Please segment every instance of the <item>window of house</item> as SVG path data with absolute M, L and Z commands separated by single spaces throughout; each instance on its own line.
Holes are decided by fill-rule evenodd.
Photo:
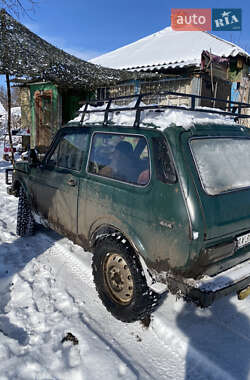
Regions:
M 93 136 L 88 166 L 88 171 L 93 174 L 125 182 L 142 186 L 147 185 L 150 179 L 150 164 L 148 146 L 145 137 L 141 136 L 134 136 L 121 134 L 97 133 Z
M 97 94 L 97 100 L 101 100 L 108 99 L 109 97 L 109 88 L 103 87 L 105 88 L 98 88 L 97 91 L 96 96 Z

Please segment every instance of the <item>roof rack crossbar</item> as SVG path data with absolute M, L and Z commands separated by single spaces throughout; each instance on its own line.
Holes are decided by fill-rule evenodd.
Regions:
M 209 100 L 231 104 L 240 105 L 246 108 L 250 108 L 250 104 L 248 103 L 240 102 L 229 100 L 218 98 L 204 96 L 193 94 L 183 93 L 179 92 L 165 91 L 161 91 L 157 92 L 143 93 L 137 94 L 120 96 L 116 97 L 110 97 L 101 101 L 99 100 L 92 100 L 87 103 L 91 104 L 94 103 L 107 102 L 110 100 L 114 101 L 115 100 L 129 99 L 130 98 L 145 97 L 155 95 L 153 96 L 169 95 L 173 95 L 181 97 L 188 97 L 192 98 L 193 97 L 196 99 L 200 99 Z M 79 111 L 82 112 L 84 111 Z
M 250 107 L 250 104 L 246 103 L 233 101 L 231 100 L 227 100 L 219 98 L 208 97 L 194 94 L 183 93 L 179 92 L 165 91 L 159 91 L 159 92 L 139 93 L 141 94 L 126 95 L 114 97 L 110 97 L 101 101 L 99 100 L 92 100 L 88 102 L 89 104 L 96 103 L 106 102 L 110 100 L 110 99 L 115 100 L 120 100 L 124 99 L 135 98 L 141 96 L 143 97 L 155 95 L 155 96 L 160 95 L 173 95 L 187 97 L 195 97 L 196 99 L 200 98 L 201 99 L 208 99 L 226 103 L 232 103 L 239 104 L 239 103 L 248 107 Z
M 106 107 L 101 109 L 88 110 L 88 105 L 94 105 L 92 104 L 100 105 L 100 100 L 93 100 L 85 104 L 84 110 L 79 112 L 82 115 L 80 123 L 82 124 L 86 114 L 95 113 L 104 113 L 104 125 L 108 124 L 108 119 L 109 113 L 128 111 L 136 111 L 134 125 L 134 127 L 138 128 L 140 124 L 141 111 L 150 110 L 157 110 L 172 109 L 210 113 L 232 116 L 236 118 L 250 118 L 250 115 L 241 113 L 242 109 L 250 109 L 250 104 L 217 98 L 207 97 L 198 95 L 167 91 L 162 91 L 155 93 L 141 93 L 139 94 L 122 96 L 105 99 L 101 102 L 103 104 L 107 103 Z M 190 98 L 191 102 L 190 107 L 166 104 L 157 104 L 141 105 L 143 98 L 155 96 L 165 96 L 167 95 L 184 98 Z M 203 108 L 199 106 L 196 106 L 196 99 L 208 100 L 215 103 L 216 102 L 223 103 L 225 106 L 225 110 L 221 110 L 214 108 Z M 111 108 L 112 102 L 123 100 L 128 100 L 131 99 L 136 99 L 135 105 L 131 106 L 119 106 Z M 236 113 L 236 109 L 239 111 Z

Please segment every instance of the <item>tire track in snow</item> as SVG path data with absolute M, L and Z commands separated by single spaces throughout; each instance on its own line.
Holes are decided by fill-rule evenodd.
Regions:
M 133 334 L 133 325 L 128 325 L 115 320 L 104 308 L 96 294 L 91 271 L 89 255 L 87 262 L 84 256 L 90 254 L 86 252 L 79 253 L 80 248 L 64 238 L 60 241 L 55 241 L 46 234 L 43 238 L 48 239 L 53 246 L 51 247 L 43 258 L 47 257 L 51 265 L 56 265 L 56 272 L 58 277 L 66 268 L 72 277 L 72 282 L 66 286 L 67 291 L 73 298 L 82 314 L 82 320 L 88 327 L 96 335 L 128 365 L 127 363 L 134 363 L 134 370 L 140 373 L 138 379 L 176 379 L 176 368 L 183 368 L 183 377 L 185 372 L 185 360 L 187 351 L 194 364 L 192 370 L 192 375 L 198 380 L 207 380 L 211 370 L 215 379 L 225 379 L 229 380 L 233 379 L 229 374 L 221 369 L 194 347 L 190 346 L 187 338 L 177 333 L 178 329 L 173 329 L 165 323 L 161 317 L 158 317 L 157 312 L 150 328 L 146 332 L 141 328 L 142 343 L 135 342 Z M 88 306 L 92 302 L 99 311 L 100 319 L 93 318 Z M 152 355 L 152 346 L 157 347 L 157 355 Z M 81 292 L 74 290 L 74 282 L 78 283 L 75 288 L 80 286 Z M 124 336 L 121 332 L 124 328 L 128 331 L 124 340 Z M 137 352 L 139 359 L 133 357 L 133 352 Z M 200 372 L 200 365 L 204 368 L 203 373 Z M 110 330 L 110 323 L 115 327 Z M 152 368 L 154 368 L 153 372 L 156 376 L 152 375 Z M 136 326 L 138 330 L 138 322 Z
M 90 253 L 83 252 L 80 256 L 73 251 L 79 249 L 66 239 L 60 241 L 56 241 L 46 254 L 41 258 L 43 262 L 48 258 L 50 265 L 56 266 L 55 271 L 58 277 L 62 271 L 68 270 L 71 275 L 71 283 L 66 286 L 67 291 L 74 299 L 82 313 L 82 321 L 101 339 L 126 363 L 134 363 L 135 370 L 140 374 L 138 379 L 176 379 L 176 368 L 183 367 L 183 360 L 173 346 L 167 347 L 157 336 L 152 343 L 152 329 L 144 330 L 139 322 L 135 323 L 136 329 L 140 329 L 142 342 L 137 342 L 133 324 L 126 324 L 116 320 L 107 312 L 98 297 L 95 288 L 92 277 L 89 257 L 88 263 L 84 262 L 83 256 Z M 87 306 L 91 304 L 100 311 L 98 314 L 103 317 L 97 319 L 92 317 L 91 312 Z M 157 355 L 152 355 L 152 346 L 157 346 Z M 133 352 L 137 352 L 137 358 L 133 357 Z M 167 366 L 163 364 L 168 356 Z M 51 238 L 46 235 L 46 238 L 53 242 Z M 83 298 L 79 290 L 79 286 L 83 294 Z M 154 376 L 152 373 L 152 368 L 154 368 Z M 126 329 L 126 334 L 121 333 Z M 112 323 L 113 329 L 109 329 Z M 169 364 L 172 370 L 169 370 Z M 74 284 L 76 285 L 74 290 Z
M 158 338 L 165 346 L 168 351 L 170 347 L 175 347 L 174 353 L 180 358 L 186 357 L 188 351 L 189 355 L 189 362 L 192 357 L 193 366 L 191 376 L 197 380 L 205 380 L 212 379 L 223 380 L 221 379 L 230 380 L 235 380 L 226 372 L 221 369 L 210 360 L 199 352 L 196 348 L 190 345 L 187 337 L 182 335 L 179 331 L 171 329 L 166 329 L 166 325 L 161 317 L 157 316 L 154 320 L 152 328 L 153 328 L 154 333 Z M 202 374 L 198 365 L 202 365 L 205 370 Z M 214 374 L 210 377 L 211 373 Z
M 128 325 L 115 320 L 104 308 L 95 293 L 95 289 L 92 278 L 90 266 L 90 261 L 87 263 L 80 259 L 78 249 L 70 242 L 66 239 L 55 243 L 51 250 L 57 258 L 61 257 L 61 259 L 72 275 L 77 278 L 78 285 L 83 293 L 83 299 L 80 292 L 75 291 L 74 286 L 68 283 L 67 290 L 74 298 L 84 316 L 83 321 L 89 325 L 94 333 L 100 337 L 105 343 L 112 342 L 111 349 L 119 355 L 122 360 L 133 363 L 140 374 L 140 379 L 176 379 L 176 371 L 178 368 L 178 374 L 181 378 L 185 376 L 185 366 L 187 360 L 189 374 L 197 379 L 203 380 L 212 379 L 222 379 L 229 380 L 234 379 L 229 372 L 224 370 L 223 366 L 209 358 L 209 350 L 204 352 L 194 347 L 187 337 L 180 332 L 176 326 L 168 326 L 168 316 L 165 320 L 158 316 L 158 312 L 156 312 L 153 322 L 148 331 L 143 331 L 140 326 L 142 342 L 135 342 L 135 334 L 133 337 L 133 331 L 138 329 L 138 323 L 134 324 L 137 327 L 134 330 L 133 325 Z M 225 327 L 234 334 L 240 335 L 242 339 L 242 334 L 237 334 L 234 327 L 229 326 L 219 319 L 218 313 L 214 313 L 218 316 L 213 317 L 212 322 Z M 101 318 L 93 318 L 91 311 L 87 305 L 92 302 L 97 309 Z M 152 354 L 152 347 L 157 347 L 157 350 Z M 132 355 L 137 352 L 136 358 Z M 179 373 L 181 368 L 184 373 Z M 82 252 L 83 257 L 87 253 Z M 126 334 L 122 333 L 125 328 Z M 87 287 L 86 291 L 82 290 Z
M 39 261 L 45 262 L 48 257 L 50 265 L 56 265 L 55 274 L 59 275 L 62 270 L 66 269 L 61 267 L 66 265 L 72 276 L 77 278 L 76 281 L 81 281 L 84 287 L 89 286 L 94 293 L 94 299 L 97 297 L 95 287 L 93 282 L 92 275 L 89 265 L 86 265 L 80 258 L 76 256 L 74 252 L 68 250 L 65 245 L 71 245 L 71 249 L 73 244 L 65 239 L 63 239 L 63 242 L 54 242 L 54 244 Z M 68 285 L 66 289 L 77 305 L 81 313 L 81 318 L 83 322 L 99 339 L 103 341 L 106 346 L 110 348 L 126 365 L 136 375 L 137 379 L 147 379 L 158 380 L 158 377 L 152 377 L 152 373 L 149 372 L 138 363 L 137 364 L 137 368 L 133 365 L 133 361 L 127 356 L 126 352 L 122 352 L 120 345 L 116 341 L 116 345 L 113 337 L 104 338 L 103 331 L 103 326 L 99 326 L 99 328 L 93 326 L 95 321 L 91 316 L 86 305 L 86 301 L 83 301 L 79 295 L 74 292 L 71 285 L 69 289 Z M 95 306 L 100 309 L 99 315 L 101 315 L 103 306 L 100 302 L 95 302 Z M 52 243 L 53 239 L 48 236 L 43 234 L 43 238 L 44 238 Z M 58 268 L 58 262 L 54 262 L 57 260 L 61 262 Z M 81 253 L 84 254 L 90 255 L 88 252 Z M 87 288 L 87 292 L 91 291 Z

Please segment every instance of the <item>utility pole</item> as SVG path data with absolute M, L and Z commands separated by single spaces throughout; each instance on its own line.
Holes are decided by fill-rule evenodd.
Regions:
M 11 159 L 13 166 L 14 164 L 14 152 L 12 139 L 11 122 L 11 93 L 10 84 L 9 75 L 10 74 L 6 73 L 6 77 L 7 93 L 7 101 L 8 119 L 8 130 L 9 140 L 11 148 Z

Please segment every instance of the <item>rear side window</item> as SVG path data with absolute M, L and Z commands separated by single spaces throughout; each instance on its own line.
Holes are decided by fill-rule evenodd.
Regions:
M 62 136 L 58 143 L 53 152 L 47 161 L 47 164 L 63 168 L 79 171 L 81 170 L 82 161 L 84 152 L 86 151 L 88 135 L 86 134 L 74 132 L 76 133 L 66 134 Z
M 167 142 L 163 136 L 157 136 L 159 137 L 154 137 L 152 138 L 153 146 L 154 160 L 156 172 L 157 179 L 164 183 L 168 183 L 172 184 L 176 182 L 177 180 L 176 172 L 174 166 L 170 153 Z
M 96 133 L 93 137 L 88 166 L 88 171 L 93 174 L 100 176 L 141 186 L 147 185 L 150 179 L 150 165 L 148 145 L 144 136 L 138 136 L 121 134 L 103 133 Z
M 193 155 L 198 171 L 204 190 L 211 195 L 216 195 L 221 193 L 246 187 L 250 187 L 250 139 L 224 138 L 203 138 L 191 140 L 190 144 Z

